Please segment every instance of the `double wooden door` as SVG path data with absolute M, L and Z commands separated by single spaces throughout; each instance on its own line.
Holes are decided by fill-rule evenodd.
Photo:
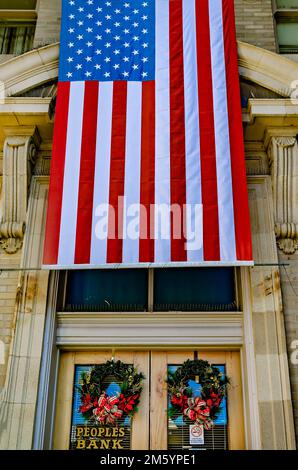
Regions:
M 233 450 L 245 449 L 240 354 L 236 351 L 182 351 L 178 350 L 163 351 L 119 351 L 114 353 L 115 360 L 120 360 L 126 363 L 132 364 L 144 373 L 145 377 L 143 390 L 138 411 L 131 422 L 130 450 L 159 450 L 192 448 L 183 444 L 183 437 L 184 427 L 182 421 L 179 425 L 169 426 L 167 388 L 166 379 L 169 367 L 180 366 L 185 360 L 197 357 L 208 361 L 223 368 L 231 380 L 225 405 L 225 422 L 214 428 L 218 431 L 208 440 L 213 449 L 222 448 Z M 59 371 L 55 422 L 53 443 L 55 449 L 69 449 L 74 406 L 73 402 L 75 373 L 76 367 L 103 363 L 111 359 L 111 350 L 107 351 L 89 352 L 61 352 L 60 366 Z

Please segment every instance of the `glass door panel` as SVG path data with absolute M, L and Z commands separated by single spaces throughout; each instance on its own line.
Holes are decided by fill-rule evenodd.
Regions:
M 239 352 L 225 352 L 181 351 L 119 351 L 114 354 L 115 360 L 120 360 L 127 364 L 133 364 L 145 377 L 138 411 L 132 419 L 104 429 L 92 422 L 86 422 L 79 411 L 81 406 L 77 388 L 80 383 L 82 373 L 88 372 L 93 365 L 102 364 L 111 359 L 111 351 L 89 352 L 61 352 L 56 405 L 56 412 L 53 445 L 54 449 L 106 450 L 111 449 L 149 450 L 220 449 L 239 450 L 245 448 L 244 435 L 242 392 L 240 360 Z M 230 377 L 231 383 L 228 389 L 227 399 L 221 403 L 221 412 L 216 419 L 214 429 L 206 431 L 201 436 L 201 429 L 194 428 L 194 424 L 187 419 L 183 420 L 181 415 L 169 416 L 169 409 L 167 385 L 167 375 L 169 370 L 174 370 L 188 359 L 192 360 L 197 357 L 208 361 Z M 110 395 L 117 394 L 120 385 L 116 377 L 107 377 L 106 389 Z M 196 395 L 200 395 L 200 384 L 196 378 L 188 383 Z
M 240 369 L 240 358 L 238 352 L 195 352 L 153 351 L 151 355 L 151 418 L 150 441 L 152 450 L 205 449 L 209 450 L 226 449 L 245 449 L 242 398 L 242 389 Z M 183 419 L 182 415 L 177 414 L 172 418 L 169 414 L 170 407 L 166 383 L 166 378 L 169 370 L 175 370 L 188 359 L 192 360 L 197 357 L 208 361 L 230 377 L 231 381 L 226 399 L 221 403 L 221 411 L 215 422 L 215 428 L 204 432 L 202 437 L 197 436 L 198 431 L 201 435 L 201 429 L 193 429 L 194 424 L 187 418 Z M 199 396 L 200 384 L 192 380 L 189 384 Z M 191 436 L 191 431 L 195 432 L 196 439 Z
M 105 363 L 111 359 L 111 352 L 86 353 L 82 352 L 72 353 L 62 353 L 61 357 L 58 384 L 54 440 L 54 449 L 91 450 L 119 450 L 123 449 L 130 450 L 147 450 L 149 445 L 149 352 L 119 352 L 114 355 L 115 361 L 120 360 L 127 364 L 132 364 L 145 375 L 139 409 L 133 419 L 128 418 L 119 421 L 114 425 L 101 425 L 91 418 L 86 420 L 82 413 L 80 395 L 78 388 L 82 379 L 82 374 L 87 373 L 91 370 L 93 365 Z M 118 393 L 121 385 L 116 377 L 107 377 L 104 384 L 109 397 Z

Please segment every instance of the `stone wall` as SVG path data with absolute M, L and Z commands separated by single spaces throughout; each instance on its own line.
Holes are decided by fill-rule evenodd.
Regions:
M 2 410 L 8 410 L 4 418 L 0 412 L 0 425 L 5 431 L 0 438 L 0 448 L 31 448 L 44 323 L 47 288 L 47 272 L 26 274 L 21 276 L 20 289 L 18 288 L 20 274 L 16 271 L 1 271 L 1 267 L 18 268 L 20 264 L 21 250 L 15 255 L 8 255 L 0 248 L 0 339 L 4 345 L 6 364 L 11 336 L 15 335 L 13 348 L 10 352 L 11 375 Z M 287 429 L 285 408 L 290 408 L 290 398 L 289 387 L 282 388 L 286 382 L 282 376 L 288 377 L 286 370 L 287 363 L 285 349 L 280 337 L 284 338 L 283 319 L 283 306 L 287 331 L 287 343 L 290 356 L 292 341 L 298 339 L 298 316 L 296 307 L 297 303 L 298 284 L 297 267 L 298 255 L 288 255 L 280 253 L 280 261 L 291 263 L 286 272 L 281 268 L 281 275 L 283 299 L 281 304 L 278 277 L 273 269 L 255 268 L 252 272 L 253 322 L 257 368 L 257 384 L 260 396 L 261 444 L 264 448 L 275 448 L 279 449 L 289 447 L 290 440 L 286 438 Z M 270 0 L 235 0 L 238 39 L 269 50 L 275 51 L 274 30 Z M 255 245 L 257 253 L 262 253 L 257 262 L 277 262 L 271 199 L 271 181 L 269 176 L 260 180 L 258 172 L 255 181 L 250 181 L 251 202 L 253 215 L 252 220 L 259 240 Z M 31 235 L 23 249 L 26 258 L 22 262 L 22 267 L 29 265 L 29 259 L 37 267 L 41 261 L 42 239 L 41 229 L 44 225 L 47 192 L 47 181 L 37 177 L 30 194 L 28 215 L 29 227 L 36 227 L 26 233 Z M 38 20 L 34 47 L 59 41 L 60 9 L 61 0 L 39 0 Z M 292 396 L 297 418 L 298 390 L 298 377 L 297 368 L 292 363 L 291 368 Z M 6 366 L 0 364 L 0 394 L 5 378 Z M 287 222 L 298 223 L 298 218 L 294 217 Z M 275 214 L 275 221 L 285 221 Z M 268 227 L 263 229 L 265 221 Z M 271 436 L 274 428 L 274 440 Z M 35 298 L 32 293 L 37 292 Z
M 7 256 L 0 248 L 0 329 L 0 353 L 1 351 L 0 360 L 0 390 L 4 385 L 8 360 L 9 349 L 14 328 L 14 325 L 13 327 L 16 302 L 17 289 L 19 273 L 17 270 L 13 271 L 14 267 L 17 269 L 19 265 L 19 255 Z M 7 267 L 9 266 L 10 271 L 1 271 L 1 268 Z
M 291 387 L 293 408 L 295 423 L 296 438 L 298 443 L 298 367 L 294 361 L 297 357 L 297 352 L 298 330 L 298 313 L 297 309 L 298 295 L 298 255 L 287 255 L 280 251 L 279 252 L 279 262 L 286 264 L 281 269 L 281 282 L 286 332 L 287 343 L 289 362 Z
M 38 18 L 37 22 L 35 38 L 34 43 L 34 48 L 35 48 L 49 44 L 59 41 L 60 28 L 61 14 L 61 0 L 40 0 L 38 10 Z

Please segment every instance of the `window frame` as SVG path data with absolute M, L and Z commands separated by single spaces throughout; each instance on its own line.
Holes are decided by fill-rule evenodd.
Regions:
M 1 56 L 13 56 L 20 55 L 27 52 L 31 49 L 33 45 L 35 32 L 36 28 L 37 18 L 37 10 L 14 10 L 0 9 L 0 26 L 5 26 L 9 27 L 11 22 L 11 28 L 20 26 L 30 24 L 34 29 L 32 44 L 28 51 L 26 49 L 20 53 L 11 52 L 5 53 L 0 53 Z
M 0 9 L 0 22 L 5 21 L 20 21 L 37 20 L 37 11 L 35 10 L 8 10 Z
M 139 313 L 143 315 L 155 315 L 158 313 L 168 315 L 172 313 L 178 313 L 182 311 L 165 311 L 161 312 L 158 310 L 154 310 L 154 268 L 148 268 L 147 290 L 148 294 L 147 303 L 147 310 L 143 312 L 133 311 L 135 312 L 117 311 L 110 310 L 109 312 L 103 311 L 96 312 L 100 315 L 107 315 L 112 314 L 123 315 L 132 313 L 137 315 Z M 66 313 L 66 303 L 67 289 L 68 275 L 69 271 L 61 271 L 60 276 L 57 304 L 57 311 Z M 240 267 L 234 267 L 233 270 L 234 283 L 235 299 L 235 310 L 229 311 L 226 313 L 238 313 L 242 311 L 243 302 L 242 301 L 241 292 Z M 198 311 L 191 311 L 183 310 L 183 314 L 188 313 L 194 314 L 201 313 L 214 313 L 221 314 L 227 311 L 224 310 L 207 310 L 202 312 Z M 84 313 L 89 314 L 92 312 L 88 310 L 75 312 L 74 313 L 79 315 Z
M 21 0 L 22 6 L 22 8 L 17 7 L 13 8 L 4 7 L 0 7 L 0 10 L 11 10 L 16 11 L 31 10 L 29 11 L 37 10 L 38 6 L 40 0 L 31 0 L 31 2 L 29 1 L 29 3 L 35 3 L 35 7 L 34 8 L 24 7 L 23 2 L 24 4 L 24 0 Z M 15 4 L 15 2 L 14 0 L 10 0 L 9 3 L 11 7 L 11 4 Z M 16 3 L 20 3 L 20 0 L 19 2 Z
M 282 8 L 278 7 L 276 0 L 272 0 L 273 16 L 274 22 L 274 26 L 276 41 L 277 52 L 280 54 L 285 55 L 289 54 L 290 55 L 294 54 L 298 54 L 298 44 L 296 50 L 292 52 L 283 51 L 279 43 L 278 30 L 277 25 L 283 23 L 288 24 L 294 21 L 298 23 L 298 6 L 295 8 Z

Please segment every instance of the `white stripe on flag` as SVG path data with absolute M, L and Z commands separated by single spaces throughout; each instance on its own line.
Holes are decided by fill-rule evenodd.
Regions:
M 106 263 L 107 259 L 108 210 L 109 200 L 110 165 L 111 151 L 112 108 L 113 104 L 113 82 L 100 82 L 99 87 L 98 118 L 97 125 L 97 138 L 96 153 L 95 174 L 94 187 L 93 210 L 92 230 L 91 251 L 91 264 L 97 265 Z
M 142 82 L 128 82 L 127 89 L 127 108 L 126 131 L 125 169 L 124 202 L 123 235 L 124 235 L 123 244 L 123 263 L 135 263 L 139 262 L 139 246 L 140 224 L 140 183 L 141 161 L 141 126 L 142 104 Z
M 170 213 L 169 211 L 171 202 L 170 185 L 170 87 L 169 64 L 169 0 L 156 0 L 156 74 L 155 78 L 156 90 L 156 112 L 155 135 L 155 223 L 155 262 L 169 262 L 171 259 L 171 248 Z M 161 215 L 162 208 L 164 208 L 163 214 Z
M 217 178 L 218 198 L 219 225 L 220 243 L 220 256 L 222 261 L 232 261 L 236 259 L 235 231 L 234 222 L 233 194 L 232 189 L 231 162 L 229 132 L 229 125 L 227 103 L 227 96 L 225 64 L 223 28 L 222 5 L 222 0 L 209 0 L 210 34 L 211 45 L 212 75 L 214 110 Z
M 70 86 L 70 92 L 67 137 L 63 190 L 61 221 L 60 232 L 59 249 L 58 264 L 63 265 L 73 265 L 74 259 L 76 236 L 77 213 L 80 171 L 82 132 L 84 101 L 85 86 L 84 82 L 73 82 Z
M 203 261 L 203 236 L 202 217 L 197 216 L 202 215 L 202 208 L 197 206 L 202 204 L 201 185 L 200 143 L 200 134 L 198 118 L 199 114 L 198 82 L 197 69 L 196 27 L 196 13 L 195 0 L 183 0 L 183 40 L 184 62 L 184 89 L 185 111 L 185 133 L 186 155 L 186 185 L 187 221 L 188 261 Z M 191 243 L 195 242 L 194 237 L 196 237 L 197 243 Z

